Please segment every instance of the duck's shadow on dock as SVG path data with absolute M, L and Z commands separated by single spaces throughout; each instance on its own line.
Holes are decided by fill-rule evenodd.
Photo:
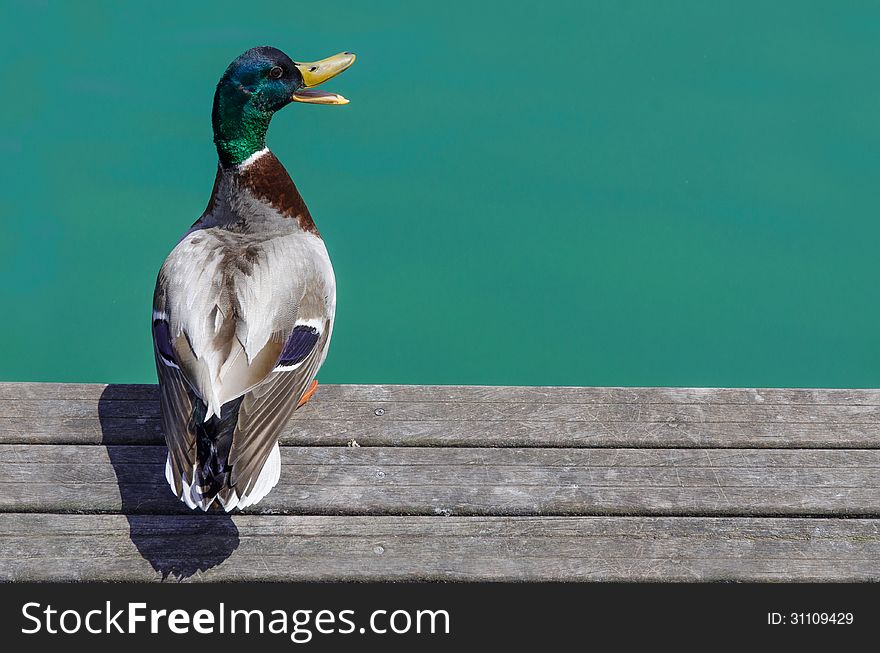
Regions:
M 128 520 L 131 540 L 139 552 L 163 578 L 185 579 L 216 566 L 226 560 L 239 546 L 239 531 L 230 516 L 222 512 L 191 511 L 173 495 L 164 477 L 164 468 L 167 451 L 161 440 L 162 436 L 158 418 L 158 396 L 156 392 L 146 398 L 144 387 L 120 385 L 108 385 L 99 399 L 98 411 L 102 432 L 102 442 L 106 447 L 119 487 L 123 513 Z

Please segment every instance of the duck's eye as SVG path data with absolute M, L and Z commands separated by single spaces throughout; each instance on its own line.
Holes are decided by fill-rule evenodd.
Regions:
M 278 79 L 282 77 L 283 73 L 283 69 L 279 66 L 275 66 L 271 68 L 269 73 L 269 77 L 273 79 Z

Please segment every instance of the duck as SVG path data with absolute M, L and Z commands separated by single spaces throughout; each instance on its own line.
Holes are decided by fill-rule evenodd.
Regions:
M 333 329 L 336 305 L 336 279 L 327 249 L 301 194 L 282 164 L 265 144 L 272 115 L 291 103 L 344 106 L 349 101 L 341 95 L 314 88 L 350 67 L 357 57 L 348 51 L 314 62 L 296 62 L 278 48 L 265 46 L 248 49 L 229 65 L 217 84 L 211 117 L 219 165 L 206 209 L 167 256 L 158 273 L 152 307 L 152 333 L 159 388 L 161 419 L 168 451 L 164 475 L 173 493 L 191 509 L 219 506 L 227 512 L 256 505 L 280 480 L 281 464 L 278 436 L 295 410 L 309 400 L 318 384 L 315 378 L 326 357 Z

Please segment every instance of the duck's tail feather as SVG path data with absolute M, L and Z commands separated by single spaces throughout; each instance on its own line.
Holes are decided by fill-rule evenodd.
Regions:
M 276 485 L 280 477 L 280 453 L 277 443 L 254 484 L 245 495 L 239 496 L 231 481 L 232 467 L 229 463 L 229 453 L 238 420 L 241 398 L 226 403 L 222 407 L 220 416 L 214 415 L 206 419 L 207 405 L 196 397 L 189 423 L 190 432 L 194 434 L 196 442 L 196 457 L 191 484 L 183 477 L 180 498 L 191 508 L 200 508 L 206 512 L 216 499 L 227 513 L 237 507 L 241 509 L 258 502 Z M 170 455 L 166 464 L 165 476 L 170 486 L 175 489 Z
M 205 511 L 224 489 L 228 489 L 230 482 L 231 467 L 228 463 L 228 457 L 238 419 L 238 414 L 242 399 L 238 398 L 223 405 L 219 414 L 206 419 L 207 406 L 201 401 L 195 402 L 190 425 L 196 437 L 196 463 L 194 473 L 194 482 L 192 488 L 198 496 L 198 501 L 194 496 L 194 502 Z

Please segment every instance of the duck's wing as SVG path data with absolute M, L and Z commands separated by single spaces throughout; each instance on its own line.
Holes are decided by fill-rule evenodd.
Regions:
M 196 456 L 196 440 L 191 422 L 195 397 L 191 388 L 182 373 L 174 355 L 163 298 L 157 293 L 154 304 L 152 330 L 160 396 L 161 422 L 168 449 L 168 455 L 165 471 L 166 479 L 179 498 L 183 498 L 189 507 L 194 508 L 190 490 L 194 477 L 193 473 Z
M 314 379 L 323 360 L 330 334 L 330 321 L 326 320 L 320 327 L 301 325 L 295 327 L 284 348 L 277 367 L 266 379 L 244 395 L 238 411 L 238 417 L 228 458 L 231 468 L 230 487 L 218 496 L 227 511 L 235 507 L 244 508 L 257 502 L 277 484 L 280 472 L 280 453 L 277 442 L 280 433 Z

